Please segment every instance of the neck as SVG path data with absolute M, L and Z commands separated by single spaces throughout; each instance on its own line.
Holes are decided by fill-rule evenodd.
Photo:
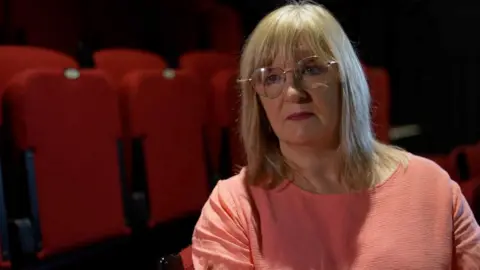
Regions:
M 310 146 L 297 145 L 281 142 L 280 147 L 283 156 L 292 169 L 291 176 L 295 184 L 306 190 L 317 193 L 324 193 L 337 192 L 343 190 L 344 188 L 341 181 L 341 158 L 337 149 L 317 149 Z

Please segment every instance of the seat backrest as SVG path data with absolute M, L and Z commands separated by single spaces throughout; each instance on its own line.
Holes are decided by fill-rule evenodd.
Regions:
M 118 107 L 117 93 L 108 82 L 104 73 L 97 70 L 85 70 L 80 72 L 75 69 L 67 72 L 41 69 L 26 71 L 16 76 L 8 86 L 5 97 L 11 119 L 13 135 L 16 147 L 24 153 L 28 187 L 36 192 L 30 193 L 30 204 L 33 214 L 32 222 L 37 242 L 41 241 L 40 257 L 57 253 L 76 247 L 129 233 L 129 229 L 125 226 L 118 144 L 120 136 L 120 121 Z
M 129 127 L 131 136 L 135 138 L 141 138 L 149 200 L 150 216 L 149 225 L 153 226 L 159 223 L 183 216 L 192 212 L 199 211 L 205 202 L 208 194 L 202 137 L 202 129 L 204 118 L 199 108 L 198 95 L 199 95 L 197 78 L 185 71 L 172 72 L 167 76 L 164 72 L 146 71 L 140 71 L 128 74 L 122 85 L 122 94 L 128 102 Z
M 461 145 L 456 147 L 447 155 L 428 156 L 426 157 L 434 161 L 447 172 L 452 179 L 460 183 L 474 178 L 479 178 L 480 174 L 480 169 L 478 165 L 480 162 L 480 145 Z
M 224 131 L 222 136 L 228 136 L 228 143 L 231 166 L 229 174 L 227 177 L 232 175 L 237 167 L 245 165 L 245 157 L 243 145 L 240 140 L 239 127 L 240 100 L 240 93 L 236 81 L 238 77 L 238 73 L 236 69 L 228 69 L 218 72 L 212 79 L 212 88 L 214 92 L 214 101 L 216 122 L 219 123 Z M 221 157 L 220 163 L 220 167 L 222 167 L 221 162 L 227 157 Z M 224 153 L 223 149 L 220 153 Z
M 104 49 L 94 53 L 94 59 L 96 67 L 105 71 L 111 75 L 115 83 L 119 84 L 125 75 L 129 72 L 138 69 L 155 69 L 160 71 L 166 68 L 167 64 L 163 58 L 153 53 L 141 50 L 127 49 Z
M 192 248 L 193 247 L 189 246 L 185 248 L 180 252 L 180 256 L 182 259 L 182 263 L 185 270 L 190 269 L 194 269 L 193 267 L 192 252 Z
M 75 68 L 79 66 L 74 59 L 62 53 L 47 49 L 27 46 L 0 46 L 0 62 L 7 63 L 0 66 L 0 99 L 3 94 L 7 83 L 16 74 L 23 71 L 34 68 L 55 68 L 59 69 L 70 68 Z M 0 125 L 3 118 L 1 107 L 0 109 Z
M 372 121 L 373 129 L 378 140 L 387 143 L 391 140 L 389 138 L 390 120 L 390 83 L 388 74 L 386 70 L 382 68 L 370 67 L 364 65 L 364 70 L 370 89 L 372 101 Z
M 238 77 L 238 73 L 236 69 L 226 69 L 218 72 L 212 77 L 211 81 L 213 92 L 215 110 L 215 114 L 216 122 L 222 127 L 231 127 L 237 124 L 238 116 L 239 118 L 240 100 L 240 93 L 236 81 Z
M 465 153 L 468 146 L 461 145 L 456 147 L 445 157 L 444 162 L 441 166 L 444 170 L 446 170 L 449 175 L 451 179 L 460 183 L 469 179 L 469 169 L 467 159 L 467 157 Z
M 468 169 L 468 173 L 470 178 L 479 178 L 480 176 L 480 145 L 476 144 L 478 145 L 471 145 L 465 148 L 466 161 L 467 163 Z
M 459 185 L 462 191 L 462 193 L 465 197 L 467 201 L 472 207 L 472 209 L 476 199 L 478 202 L 478 198 L 480 187 L 480 178 L 472 178 L 470 179 L 459 183 Z
M 218 72 L 225 69 L 233 69 L 237 68 L 238 62 L 238 57 L 233 54 L 222 53 L 205 51 L 206 52 L 192 52 L 186 53 L 181 56 L 179 61 L 180 69 L 187 70 L 194 73 L 199 77 L 201 86 L 196 89 L 202 92 L 207 104 L 207 122 L 206 133 L 208 148 L 212 166 L 214 171 L 218 171 L 218 158 L 220 154 L 220 143 L 221 133 L 219 125 L 216 121 L 215 112 L 215 99 L 212 88 L 211 81 L 212 77 Z
M 210 51 L 189 52 L 182 55 L 179 60 L 179 65 L 180 69 L 184 69 L 196 72 L 200 77 L 202 81 L 210 82 L 212 76 L 219 71 L 226 69 L 233 69 L 237 68 L 238 62 L 238 56 L 234 54 L 214 52 Z
M 450 165 L 450 172 L 448 169 L 447 171 L 454 180 L 460 182 L 468 180 L 474 178 L 478 178 L 480 171 L 478 167 L 480 160 L 480 145 L 461 145 L 456 147 L 449 153 L 448 157 L 448 161 Z
M 448 155 L 444 155 L 441 154 L 437 155 L 421 155 L 433 161 L 448 173 L 452 179 L 456 180 L 458 179 L 454 178 L 457 174 L 458 175 L 456 167 L 456 160 L 452 160 L 452 158 Z

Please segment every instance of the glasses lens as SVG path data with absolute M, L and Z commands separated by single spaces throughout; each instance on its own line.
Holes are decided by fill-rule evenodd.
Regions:
M 254 86 L 256 91 L 261 95 L 268 97 L 273 98 L 277 97 L 282 91 L 285 80 L 285 74 L 283 70 L 279 68 L 260 68 L 255 71 L 252 75 L 252 82 Z
M 314 89 L 326 86 L 327 80 L 327 74 L 329 69 L 329 65 L 325 63 L 325 61 L 320 60 L 319 57 L 312 57 L 306 58 L 298 62 L 298 66 L 295 74 L 301 83 L 303 88 L 307 90 Z

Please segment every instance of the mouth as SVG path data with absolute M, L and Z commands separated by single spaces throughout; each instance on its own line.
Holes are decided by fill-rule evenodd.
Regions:
M 299 113 L 294 113 L 289 115 L 286 119 L 289 120 L 297 121 L 304 120 L 308 119 L 314 116 L 314 114 L 309 112 L 297 112 Z

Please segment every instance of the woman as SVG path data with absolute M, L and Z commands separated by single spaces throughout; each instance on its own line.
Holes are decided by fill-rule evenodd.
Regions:
M 480 269 L 480 229 L 457 184 L 451 180 L 445 171 L 430 161 L 376 141 L 371 131 L 369 111 L 369 89 L 359 61 L 348 39 L 338 22 L 323 7 L 308 3 L 295 3 L 277 9 L 262 20 L 249 38 L 242 55 L 239 81 L 242 87 L 241 135 L 244 142 L 248 164 L 239 174 L 218 184 L 204 207 L 193 236 L 193 258 L 196 269 L 473 269 Z

